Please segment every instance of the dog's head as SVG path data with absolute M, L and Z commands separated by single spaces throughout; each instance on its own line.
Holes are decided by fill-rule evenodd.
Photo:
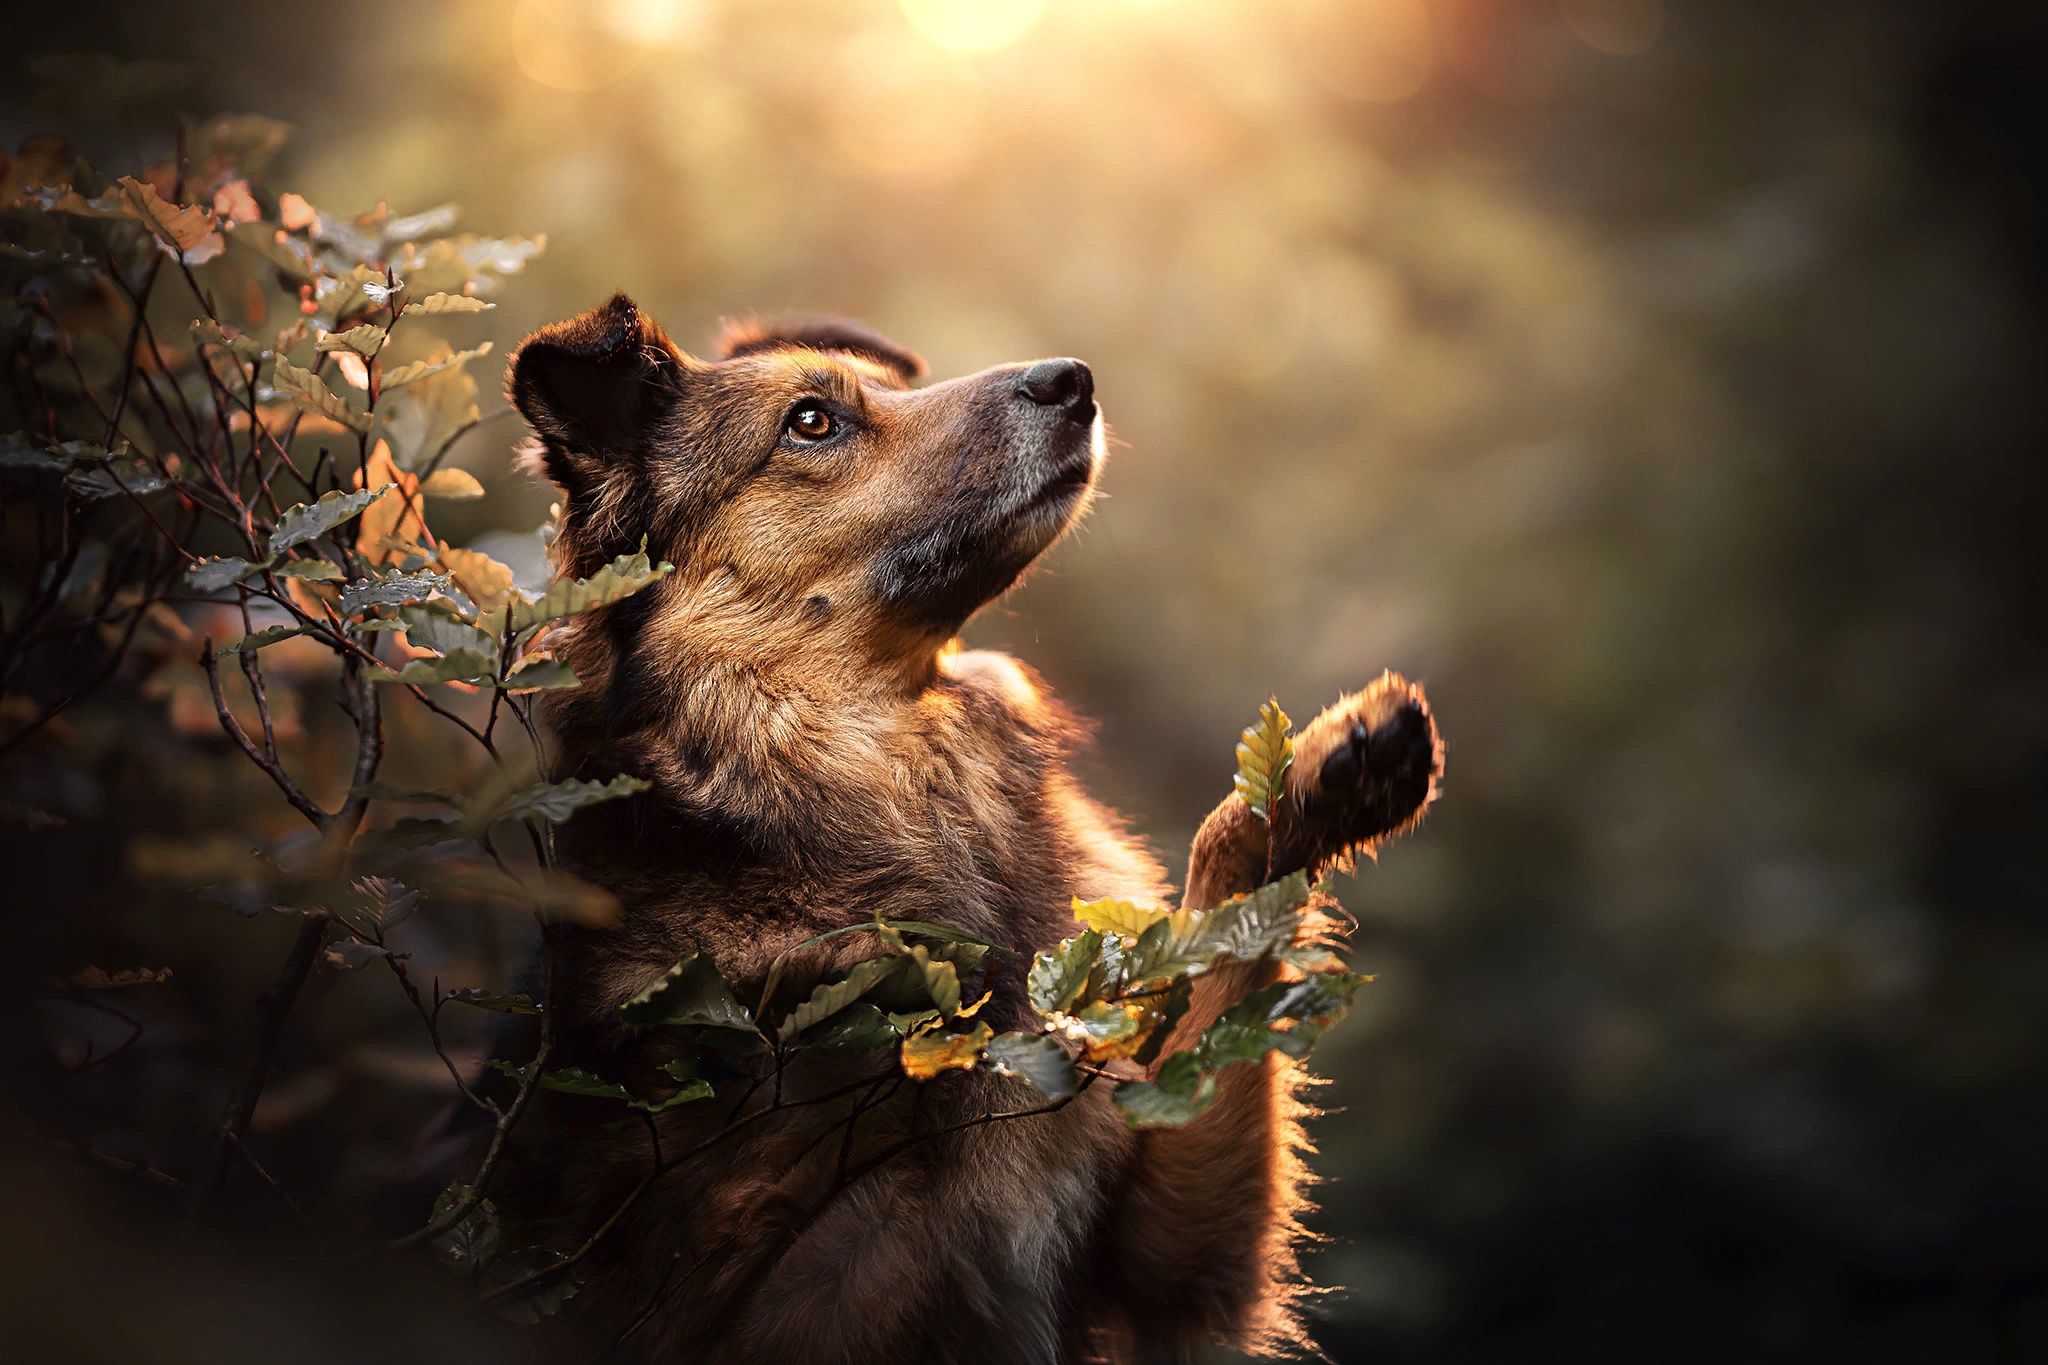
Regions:
M 1103 453 L 1103 434 L 1088 366 L 1070 358 L 1009 365 L 922 388 L 909 386 L 925 372 L 921 358 L 854 324 L 825 318 L 727 326 L 714 361 L 686 356 L 622 294 L 596 310 L 535 332 L 510 365 L 510 394 L 538 437 L 538 464 L 565 494 L 556 561 L 565 572 L 583 575 L 647 538 L 649 554 L 676 564 L 671 606 L 710 625 L 864 653 L 905 656 L 943 643 L 978 608 L 1010 587 L 1084 509 Z

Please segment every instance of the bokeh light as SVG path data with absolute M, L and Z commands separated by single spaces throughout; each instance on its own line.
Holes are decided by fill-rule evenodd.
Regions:
M 921 34 L 946 47 L 967 52 L 990 52 L 1016 41 L 1040 19 L 1047 0 L 899 0 L 904 13 Z

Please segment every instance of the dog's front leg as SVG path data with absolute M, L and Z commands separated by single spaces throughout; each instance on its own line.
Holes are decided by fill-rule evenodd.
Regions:
M 1277 1053 L 1262 1062 L 1231 1067 L 1219 1077 L 1218 1097 L 1208 1111 L 1186 1126 L 1145 1130 L 1107 1220 L 1102 1265 L 1114 1286 L 1119 1354 L 1158 1359 L 1181 1358 L 1212 1334 L 1252 1348 L 1299 1343 L 1294 1219 L 1305 1206 L 1297 1067 Z M 1432 795 L 1442 748 L 1421 691 L 1391 674 L 1324 711 L 1295 740 L 1295 758 L 1270 828 L 1234 794 L 1211 812 L 1193 843 L 1185 905 L 1204 909 L 1299 869 L 1314 873 L 1414 823 Z M 1267 961 L 1227 963 L 1204 976 L 1161 1056 L 1187 1049 L 1225 1008 L 1276 977 L 1277 964 Z

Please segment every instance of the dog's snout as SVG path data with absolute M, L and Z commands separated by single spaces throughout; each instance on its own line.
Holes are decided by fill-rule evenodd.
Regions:
M 1016 381 L 1016 392 L 1038 406 L 1059 410 L 1069 420 L 1085 423 L 1094 418 L 1094 387 L 1092 373 L 1084 362 L 1069 357 L 1039 361 L 1023 371 Z

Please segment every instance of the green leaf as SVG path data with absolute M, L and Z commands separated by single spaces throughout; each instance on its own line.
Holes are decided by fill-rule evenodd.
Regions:
M 1218 955 L 1207 941 L 1203 911 L 1179 910 L 1154 924 L 1129 948 L 1124 965 L 1124 976 L 1127 983 L 1142 983 L 1171 979 L 1184 974 L 1206 970 Z
M 544 1090 L 584 1097 L 612 1099 L 624 1102 L 631 1101 L 633 1097 L 623 1084 L 605 1079 L 583 1068 L 567 1067 L 553 1070 L 545 1069 L 539 1074 L 538 1086 Z M 528 1069 L 503 1059 L 490 1059 L 484 1064 L 518 1080 L 524 1081 Z
M 119 456 L 89 467 L 74 468 L 64 479 L 65 488 L 74 495 L 87 500 L 96 500 L 125 493 L 141 496 L 161 491 L 170 486 L 170 481 L 154 466 L 137 456 Z
M 1353 995 L 1368 978 L 1344 972 L 1314 974 L 1300 981 L 1276 983 L 1255 992 L 1223 1013 L 1203 1033 L 1194 1051 L 1205 1068 L 1215 1070 L 1238 1062 L 1255 1061 L 1274 1050 L 1296 1058 L 1306 1057 L 1317 1041 L 1349 1008 Z
M 689 1026 L 755 1031 L 755 1022 L 750 1012 L 738 1001 L 708 955 L 694 952 L 685 956 L 661 978 L 620 1006 L 619 1012 L 623 1022 L 636 1027 Z
M 1079 1081 L 1076 1069 L 1064 1048 L 1051 1038 L 1042 1035 L 1010 1032 L 994 1036 L 985 1049 L 986 1060 L 998 1071 L 1023 1077 L 1050 1100 L 1065 1100 L 1078 1092 Z
M 1176 980 L 1156 1008 L 1156 1021 L 1146 1037 L 1131 1055 L 1131 1060 L 1143 1066 L 1149 1066 L 1157 1057 L 1191 1004 L 1194 981 L 1193 977 L 1183 976 Z
M 373 419 L 368 413 L 355 409 L 330 389 L 314 372 L 298 367 L 281 355 L 275 361 L 271 386 L 283 396 L 358 433 L 368 433 Z
M 322 535 L 354 517 L 396 485 L 387 483 L 377 488 L 351 491 L 333 490 L 312 503 L 293 505 L 281 514 L 267 544 L 267 551 L 273 558 L 286 550 Z
M 423 570 L 409 573 L 397 572 L 361 578 L 342 592 L 339 609 L 344 617 L 353 617 L 375 608 L 398 606 L 405 603 L 425 599 L 438 592 L 445 594 L 454 590 L 453 580 L 445 574 Z
M 829 1056 L 844 1057 L 868 1054 L 896 1044 L 912 1024 L 900 1026 L 874 1004 L 857 1002 L 830 1017 L 804 1045 L 814 1048 Z M 937 1019 L 936 1012 L 929 1012 L 929 1018 Z
M 1218 957 L 1227 956 L 1248 962 L 1290 944 L 1299 929 L 1311 894 L 1306 871 L 1299 871 L 1228 901 L 1205 914 L 1200 928 L 1203 947 Z
M 461 1221 L 433 1241 L 433 1246 L 443 1264 L 457 1275 L 467 1278 L 475 1274 L 497 1256 L 502 1237 L 496 1206 L 487 1198 L 480 1201 Z M 459 1182 L 449 1184 L 436 1200 L 428 1223 L 440 1222 L 473 1195 L 473 1187 Z
M 356 848 L 364 853 L 397 851 L 459 840 L 469 837 L 464 823 L 454 819 L 434 819 L 407 817 L 386 828 L 364 832 L 356 841 Z
M 459 618 L 445 602 L 408 603 L 400 607 L 397 614 L 410 644 L 446 655 L 465 650 L 489 658 L 494 672 L 500 649 L 496 639 Z
M 980 1059 L 983 1051 L 993 1038 L 993 1030 L 986 1022 L 976 1024 L 970 1032 L 957 1034 L 935 1029 L 906 1038 L 902 1047 L 902 1065 L 906 1075 L 915 1080 L 928 1080 L 947 1069 L 971 1069 Z
M 553 658 L 528 658 L 511 670 L 501 685 L 509 691 L 575 688 L 581 684 L 571 665 Z
M 263 566 L 238 558 L 223 557 L 204 559 L 189 567 L 185 574 L 186 583 L 195 591 L 209 594 L 221 591 L 243 579 Z
M 401 685 L 425 685 L 458 681 L 470 683 L 488 684 L 494 681 L 497 667 L 497 657 L 465 649 L 456 649 L 440 657 L 415 658 L 395 672 L 372 672 L 367 675 L 371 682 Z
M 1145 1044 L 1158 1020 L 1157 1011 L 1144 1001 L 1097 1001 L 1068 1016 L 1062 1027 L 1074 1040 L 1081 1043 L 1088 1059 L 1098 1061 L 1130 1056 Z
M 299 559 L 274 567 L 271 571 L 279 577 L 314 582 L 340 582 L 346 580 L 346 574 L 332 563 L 318 559 Z
M 488 613 L 478 624 L 498 635 L 508 629 L 516 634 L 545 623 L 615 602 L 649 587 L 673 570 L 670 564 L 650 565 L 643 538 L 642 549 L 634 554 L 621 556 L 586 579 L 558 581 L 541 597 L 532 602 L 513 602 L 498 612 Z
M 308 633 L 308 627 L 293 625 L 278 625 L 259 630 L 221 647 L 215 652 L 221 656 L 238 653 L 254 652 L 284 639 Z
M 1182 1052 L 1168 1058 L 1153 1081 L 1127 1082 L 1117 1089 L 1114 1099 L 1132 1129 L 1163 1126 L 1180 1126 L 1199 1116 L 1213 1103 L 1216 1091 L 1216 1077 L 1204 1071 L 1194 1053 Z
M 899 968 L 895 959 L 877 958 L 858 963 L 840 980 L 819 985 L 778 1027 L 778 1039 L 785 1043 L 790 1042 L 807 1029 L 851 1005 Z
M 428 314 L 480 312 L 494 308 L 494 304 L 466 295 L 443 293 L 435 293 L 423 299 L 407 303 L 403 310 L 404 314 L 424 313 Z
M 933 960 L 924 945 L 916 945 L 910 949 L 909 960 L 913 979 L 921 981 L 923 990 L 934 1006 L 945 1016 L 951 1016 L 959 1010 L 961 994 L 957 968 L 951 961 Z
M 1111 898 L 1085 903 L 1075 896 L 1072 905 L 1073 918 L 1090 929 L 1136 939 L 1156 922 L 1165 918 L 1169 912 L 1163 909 L 1138 906 L 1132 903 Z
M 389 336 L 383 327 L 372 324 L 363 324 L 341 332 L 327 333 L 319 337 L 316 343 L 316 353 L 347 351 L 366 359 L 374 358 L 381 350 Z
M 582 1281 L 571 1271 L 547 1276 L 514 1293 L 495 1299 L 494 1306 L 501 1316 L 521 1326 L 533 1326 L 556 1313 L 582 1289 Z M 504 1252 L 490 1268 L 484 1282 L 486 1291 L 503 1288 L 561 1264 L 566 1258 L 563 1253 L 547 1247 L 526 1247 Z
M 536 785 L 513 794 L 487 816 L 489 822 L 535 818 L 558 823 L 584 807 L 629 796 L 650 788 L 652 784 L 646 780 L 622 774 L 605 783 L 573 779 L 557 783 Z
M 1284 791 L 1284 776 L 1292 760 L 1292 743 L 1289 735 L 1290 721 L 1274 698 L 1261 707 L 1259 721 L 1245 730 L 1236 751 L 1238 762 L 1235 789 L 1258 818 L 1267 822 Z
M 678 1084 L 678 1089 L 668 1096 L 659 1100 L 633 1099 L 628 1107 L 650 1114 L 657 1114 L 686 1103 L 709 1097 L 716 1092 L 712 1082 L 697 1076 L 688 1059 L 676 1058 L 663 1064 L 662 1071 Z
M 1027 978 L 1028 999 L 1034 1009 L 1043 1014 L 1067 1010 L 1082 994 L 1099 960 L 1104 933 L 1093 929 L 1077 937 L 1063 941 L 1053 952 L 1036 955 Z
M 457 352 L 437 360 L 420 360 L 388 371 L 381 378 L 379 392 L 388 392 L 429 376 L 458 368 L 473 359 L 488 355 L 493 347 L 488 341 L 472 349 Z
M 493 993 L 480 988 L 468 988 L 461 990 L 449 990 L 444 998 L 448 1001 L 496 1012 L 524 1015 L 538 1015 L 542 1009 L 526 994 L 505 994 Z

